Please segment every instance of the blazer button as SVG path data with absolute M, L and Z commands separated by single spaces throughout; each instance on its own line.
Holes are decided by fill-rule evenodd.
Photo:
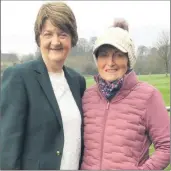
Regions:
M 59 156 L 61 154 L 60 151 L 58 151 L 55 153 Z

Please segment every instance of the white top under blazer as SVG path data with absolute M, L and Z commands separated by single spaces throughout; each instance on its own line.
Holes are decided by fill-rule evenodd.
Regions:
M 61 162 L 60 170 L 78 170 L 81 150 L 81 116 L 77 105 L 75 101 L 64 74 L 64 72 L 60 73 L 53 73 L 49 72 L 49 75 L 54 92 L 56 98 L 58 103 L 61 114 L 63 124 L 64 136 L 64 145 Z

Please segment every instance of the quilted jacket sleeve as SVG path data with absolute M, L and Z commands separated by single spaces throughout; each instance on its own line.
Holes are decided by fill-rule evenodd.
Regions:
M 166 109 L 161 95 L 160 92 L 155 89 L 151 97 L 148 101 L 148 104 L 146 114 L 146 123 L 148 131 L 148 133 L 154 145 L 155 149 L 155 151 L 151 157 L 142 165 L 140 169 L 145 170 L 162 170 L 167 167 L 170 161 L 170 121 L 168 113 Z

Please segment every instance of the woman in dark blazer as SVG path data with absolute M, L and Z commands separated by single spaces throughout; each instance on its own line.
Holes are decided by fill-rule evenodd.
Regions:
M 7 68 L 4 72 L 2 80 L 1 93 L 0 148 L 0 168 L 10 170 L 14 169 L 27 170 L 61 170 L 65 169 L 77 170 L 81 161 L 83 148 L 82 133 L 82 110 L 81 99 L 86 88 L 85 79 L 80 75 L 71 69 L 64 66 L 64 62 L 71 48 L 75 46 L 78 40 L 76 20 L 72 11 L 65 3 L 59 2 L 45 3 L 40 9 L 37 16 L 35 24 L 35 37 L 37 44 L 40 48 L 41 54 L 41 58 L 33 61 Z

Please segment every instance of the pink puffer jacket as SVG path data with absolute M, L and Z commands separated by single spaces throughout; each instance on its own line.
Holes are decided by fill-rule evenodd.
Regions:
M 85 148 L 81 170 L 113 170 L 117 169 L 126 170 L 132 169 L 141 170 L 162 170 L 169 164 L 170 158 L 170 120 L 161 95 L 155 88 L 146 83 L 138 82 L 135 72 L 131 72 L 125 77 L 123 85 L 117 95 L 113 98 L 111 102 L 107 102 L 105 98 L 101 94 L 98 89 L 97 85 L 94 86 L 86 90 L 83 99 L 84 123 L 84 138 Z M 153 141 L 156 150 L 150 158 L 149 156 L 149 147 Z

